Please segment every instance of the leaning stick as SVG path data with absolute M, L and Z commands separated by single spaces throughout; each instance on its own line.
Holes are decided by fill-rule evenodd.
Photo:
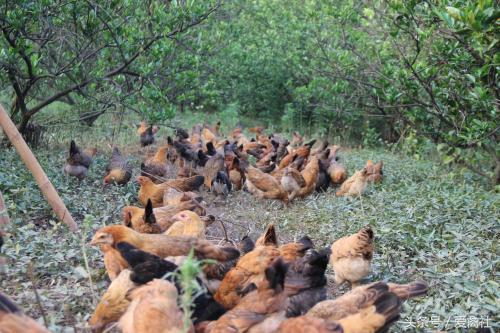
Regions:
M 78 227 L 65 205 L 35 157 L 3 107 L 0 104 L 0 125 L 3 129 L 12 144 L 16 149 L 21 158 L 34 177 L 40 189 L 47 201 L 54 211 L 58 218 L 64 222 L 72 231 L 78 231 Z
M 0 192 L 0 231 L 1 233 L 1 228 L 9 224 L 10 223 L 9 216 L 7 212 L 6 207 L 1 191 Z

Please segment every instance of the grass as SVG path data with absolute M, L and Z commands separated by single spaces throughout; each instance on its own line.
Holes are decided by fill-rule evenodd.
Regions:
M 490 323 L 498 329 L 499 298 L 498 271 L 499 195 L 473 181 L 470 174 L 440 166 L 428 161 L 417 160 L 382 150 L 356 150 L 345 151 L 342 156 L 350 172 L 362 167 L 367 159 L 383 160 L 386 178 L 382 184 L 371 187 L 362 199 L 336 198 L 333 190 L 296 201 L 288 208 L 274 201 L 260 201 L 245 192 L 233 193 L 226 201 L 204 194 L 211 211 L 224 221 L 230 238 L 236 240 L 249 233 L 254 238 L 271 222 L 277 224 L 280 239 L 286 242 L 308 233 L 319 246 L 329 246 L 335 239 L 354 232 L 364 225 L 371 224 L 376 234 L 376 251 L 371 279 L 404 282 L 420 279 L 431 284 L 428 296 L 407 302 L 396 332 L 404 330 L 406 320 L 416 322 L 418 318 L 439 319 L 441 327 L 433 326 L 430 322 L 425 325 L 428 329 L 442 328 L 449 317 L 448 330 L 455 325 L 456 316 L 490 317 Z M 122 206 L 136 203 L 137 186 L 131 183 L 124 187 L 111 187 L 101 192 L 101 181 L 109 152 L 110 139 L 124 148 L 125 143 L 133 141 L 126 150 L 130 153 L 137 171 L 143 153 L 137 146 L 132 120 L 123 121 L 121 129 L 112 136 L 112 128 L 104 127 L 105 117 L 90 132 L 77 134 L 70 127 L 50 134 L 49 145 L 34 152 L 81 228 L 81 233 L 72 233 L 58 222 L 40 193 L 33 179 L 13 150 L 2 148 L 0 162 L 0 189 L 5 197 L 12 224 L 7 228 L 8 236 L 4 250 L 8 263 L 5 275 L 0 277 L 0 286 L 32 317 L 41 318 L 42 310 L 35 300 L 34 285 L 37 290 L 51 330 L 58 332 L 70 330 L 84 331 L 89 317 L 108 283 L 99 251 L 87 244 L 94 231 L 104 225 L 120 222 Z M 67 180 L 61 172 L 70 136 L 76 134 L 77 141 L 95 145 L 102 149 L 91 168 L 88 178 L 81 183 L 73 179 Z M 207 229 L 211 238 L 219 240 L 222 236 L 220 225 L 215 223 Z M 33 280 L 28 275 L 29 263 L 33 264 Z M 164 127 L 159 134 L 163 137 L 170 131 Z M 184 119 L 178 124 L 185 124 L 193 119 Z M 333 294 L 343 291 L 332 287 Z

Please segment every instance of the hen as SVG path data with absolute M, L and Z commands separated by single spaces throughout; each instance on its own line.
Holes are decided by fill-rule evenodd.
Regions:
M 188 210 L 192 211 L 201 216 L 206 215 L 206 210 L 195 200 L 190 199 L 183 201 L 181 201 L 153 209 L 153 214 L 158 225 L 160 226 L 161 232 L 166 231 L 175 221 L 173 218 L 176 214 L 182 211 Z M 141 225 L 145 215 L 145 209 L 131 206 L 127 206 L 123 208 L 123 224 L 128 226 L 132 225 Z
M 287 203 L 289 199 L 288 200 L 288 195 L 279 182 L 272 176 L 263 172 L 256 168 L 249 165 L 246 171 L 246 185 L 249 191 L 260 199 L 264 198 L 281 200 Z
M 306 183 L 301 173 L 295 169 L 288 166 L 284 171 L 284 172 L 281 178 L 281 184 L 284 190 L 288 193 L 288 198 L 291 202 L 299 192 L 302 187 L 306 186 Z
M 97 150 L 94 148 L 89 149 L 82 152 L 76 144 L 74 140 L 71 140 L 69 154 L 66 164 L 64 167 L 64 172 L 69 175 L 77 178 L 80 180 L 84 179 L 87 176 L 88 170 L 91 164 L 93 156 L 96 154 Z
M 386 332 L 392 323 L 398 319 L 401 311 L 401 303 L 397 296 L 389 292 L 384 292 L 378 296 L 373 305 L 360 309 L 359 312 L 349 315 L 337 321 L 329 321 L 308 315 L 295 318 L 288 319 L 281 323 L 280 328 L 275 332 L 282 333 L 379 333 Z
M 120 320 L 119 325 L 123 333 L 195 333 L 191 323 L 186 326 L 183 320 L 183 315 L 177 304 L 177 299 L 178 295 L 177 290 L 173 284 L 164 280 L 156 279 L 151 282 L 134 290 L 130 294 L 131 302 L 127 310 Z
M 305 197 L 315 191 L 319 170 L 319 161 L 317 157 L 310 157 L 309 161 L 302 171 L 301 174 L 305 182 L 305 186 L 300 189 L 297 194 L 300 197 Z
M 161 257 L 187 255 L 193 248 L 196 257 L 202 259 L 213 259 L 223 261 L 230 260 L 239 257 L 239 252 L 235 248 L 229 247 L 218 247 L 205 240 L 198 239 L 193 237 L 177 237 L 160 234 L 142 234 L 135 231 L 122 225 L 104 226 L 98 230 L 94 236 L 90 244 L 95 245 L 108 244 L 115 248 L 118 242 L 127 242 L 136 247 L 144 251 L 152 253 Z
M 139 201 L 145 206 L 148 199 L 150 199 L 154 207 L 159 207 L 163 205 L 163 198 L 165 190 L 172 188 L 176 189 L 180 191 L 185 192 L 192 191 L 197 189 L 203 184 L 204 178 L 203 176 L 195 176 L 188 178 L 184 178 L 169 180 L 160 184 L 154 184 L 150 178 L 142 176 L 136 177 L 140 185 L 140 189 L 138 195 Z
M 112 281 L 114 281 L 120 273 L 122 271 L 128 267 L 127 263 L 121 256 L 119 252 L 109 244 L 102 244 L 98 246 L 103 254 L 103 259 L 105 268 L 109 278 Z
M 358 171 L 344 182 L 342 184 L 340 188 L 336 193 L 337 196 L 342 196 L 346 195 L 351 196 L 361 196 L 365 192 L 367 184 L 367 178 L 368 176 L 366 168 L 362 169 L 363 170 Z
M 191 211 L 186 210 L 178 213 L 173 217 L 174 222 L 163 235 L 176 236 L 185 236 L 198 238 L 203 239 L 205 238 L 205 222 L 195 213 Z
M 130 303 L 127 297 L 127 293 L 132 289 L 135 288 L 135 283 L 130 279 L 131 275 L 131 271 L 125 268 L 109 286 L 107 290 L 101 298 L 89 321 L 89 326 L 90 324 L 93 333 L 99 333 L 103 331 L 109 323 L 118 321 L 126 310 Z
M 0 292 L 0 332 L 5 333 L 49 333 L 49 331 L 31 318 L 22 313 L 20 309 L 4 294 Z
M 168 260 L 165 260 L 157 256 L 140 250 L 125 242 L 122 242 L 117 245 L 118 250 L 127 261 L 133 271 L 130 276 L 130 280 L 138 284 L 145 284 L 155 279 L 163 278 L 175 284 L 177 289 L 181 294 L 183 291 L 178 276 L 174 274 L 179 268 L 176 264 Z M 213 298 L 208 292 L 199 292 L 193 299 L 193 312 L 192 317 L 196 323 L 205 320 L 217 320 L 225 311 Z M 202 286 L 202 282 L 198 277 L 196 281 L 198 285 Z
M 381 161 L 380 161 L 375 164 L 370 160 L 368 160 L 365 167 L 367 171 L 368 176 L 367 179 L 368 182 L 381 182 L 383 179 L 383 169 L 382 171 L 383 166 L 383 162 Z
M 353 286 L 370 273 L 371 269 L 371 261 L 373 257 L 373 244 L 374 234 L 370 226 L 365 226 L 355 234 L 341 238 L 334 242 L 331 248 L 331 253 L 330 262 L 335 273 L 335 281 L 338 285 L 347 280 Z
M 156 132 L 155 128 L 152 124 L 148 127 L 145 123 L 141 123 L 141 125 L 138 131 L 140 138 L 140 143 L 142 147 L 144 147 L 153 144 L 155 140 L 154 135 Z
M 281 259 L 276 259 L 270 266 L 265 269 L 265 279 L 253 286 L 254 290 L 250 292 L 232 309 L 219 318 L 217 321 L 209 324 L 205 331 L 210 333 L 233 332 L 237 333 L 250 332 L 273 332 L 266 324 L 265 319 L 283 310 L 286 305 L 286 295 L 284 292 L 285 277 L 288 267 Z
M 288 297 L 289 297 L 286 310 L 286 317 L 293 317 L 305 314 L 307 311 L 317 303 L 326 299 L 327 293 L 327 281 L 325 273 L 328 264 L 329 254 L 329 250 L 317 251 L 313 249 L 308 249 L 304 257 L 298 259 L 289 266 L 285 281 L 285 291 Z
M 132 171 L 132 167 L 127 159 L 122 156 L 118 148 L 114 147 L 112 151 L 112 155 L 108 164 L 106 168 L 106 175 L 103 180 L 103 185 L 114 183 L 121 185 L 126 184 L 131 179 Z
M 318 303 L 307 312 L 307 315 L 316 317 L 332 321 L 341 319 L 358 312 L 362 309 L 371 305 L 384 293 L 389 291 L 395 294 L 400 300 L 404 300 L 425 294 L 429 287 L 423 282 L 416 282 L 408 284 L 400 284 L 380 282 L 375 282 L 370 284 L 357 287 L 345 294 L 333 300 L 326 300 Z
M 164 179 L 167 175 L 167 153 L 170 147 L 168 144 L 159 148 L 155 154 L 155 155 L 147 159 L 145 162 L 141 163 L 141 176 L 145 176 L 149 178 L 156 183 L 160 183 L 164 181 Z
M 160 225 L 156 222 L 156 218 L 154 214 L 153 206 L 151 200 L 148 199 L 147 203 L 144 210 L 144 214 L 139 218 L 133 218 L 132 212 L 124 208 L 124 213 L 129 215 L 123 218 L 125 222 L 124 225 L 133 229 L 138 232 L 143 233 L 149 233 L 154 234 L 161 233 L 161 229 Z

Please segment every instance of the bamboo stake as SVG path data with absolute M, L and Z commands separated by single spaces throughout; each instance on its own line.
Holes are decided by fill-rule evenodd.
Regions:
M 4 226 L 8 225 L 10 222 L 9 216 L 7 211 L 6 208 L 5 204 L 1 191 L 0 192 L 0 233 L 2 229 L 1 227 Z
M 4 108 L 0 104 L 0 125 L 3 129 L 12 144 L 16 149 L 19 155 L 27 167 L 33 175 L 39 187 L 47 201 L 54 211 L 58 218 L 64 222 L 72 231 L 77 231 L 79 230 L 78 226 L 67 209 L 60 197 L 35 157 L 10 118 Z

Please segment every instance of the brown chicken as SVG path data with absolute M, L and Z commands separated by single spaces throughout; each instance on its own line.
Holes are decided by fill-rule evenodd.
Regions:
M 86 177 L 93 158 L 97 152 L 96 148 L 91 148 L 86 150 L 82 152 L 76 144 L 74 140 L 71 140 L 70 147 L 69 156 L 67 159 L 66 165 L 64 167 L 64 172 L 68 175 L 73 176 L 81 180 Z
M 315 191 L 316 187 L 316 183 L 318 178 L 319 168 L 319 161 L 317 157 L 310 157 L 309 161 L 302 171 L 301 173 L 303 178 L 305 182 L 305 186 L 301 187 L 297 194 L 298 197 L 305 197 L 309 195 Z
M 263 280 L 265 270 L 277 257 L 281 257 L 286 262 L 292 262 L 303 256 L 310 247 L 311 249 L 311 243 L 307 242 L 302 239 L 297 242 L 287 243 L 277 248 L 277 239 L 274 226 L 270 224 L 264 233 L 255 243 L 255 248 L 240 258 L 235 267 L 230 270 L 224 277 L 214 297 L 219 303 L 227 309 L 233 308 L 240 300 L 245 293 L 245 289 L 252 284 L 257 284 Z
M 137 133 L 139 134 L 141 146 L 144 147 L 150 145 L 154 143 L 154 134 L 159 130 L 158 126 L 156 126 L 150 125 L 149 127 L 145 121 L 141 122 L 138 128 Z
M 89 321 L 89 324 L 93 333 L 101 333 L 109 323 L 117 322 L 127 309 L 130 303 L 127 297 L 127 293 L 131 290 L 135 288 L 135 284 L 130 279 L 131 271 L 125 268 L 109 286 L 105 293 L 103 295 Z
M 288 194 L 289 201 L 292 201 L 299 192 L 301 188 L 306 186 L 306 183 L 301 173 L 295 169 L 288 166 L 284 171 L 281 180 L 281 184 L 283 188 Z
M 197 194 L 194 192 L 183 192 L 178 190 L 174 188 L 169 188 L 164 191 L 163 201 L 163 205 L 165 206 L 172 205 L 178 205 L 182 202 L 193 200 L 201 201 L 202 198 Z
M 239 257 L 239 251 L 232 247 L 218 247 L 205 240 L 198 239 L 193 237 L 180 237 L 168 236 L 161 234 L 142 234 L 135 231 L 122 225 L 104 226 L 98 230 L 94 236 L 90 244 L 95 245 L 108 244 L 115 248 L 117 243 L 122 242 L 126 242 L 146 252 L 149 252 L 161 257 L 187 255 L 193 248 L 196 257 L 202 259 L 213 259 L 221 261 L 226 261 Z
M 344 165 L 340 162 L 336 152 L 341 148 L 337 146 L 332 146 L 334 147 L 329 149 L 328 163 L 327 172 L 329 176 L 330 180 L 333 185 L 339 185 L 343 183 L 347 178 L 347 171 Z
M 416 282 L 408 284 L 400 284 L 380 282 L 375 282 L 370 284 L 357 287 L 345 294 L 335 299 L 322 301 L 318 303 L 307 312 L 307 315 L 316 317 L 331 321 L 338 320 L 358 312 L 362 309 L 371 306 L 383 293 L 390 292 L 394 293 L 400 300 L 404 300 L 425 294 L 429 288 L 425 282 Z
M 287 155 L 280 161 L 279 166 L 280 169 L 283 169 L 290 165 L 296 157 L 297 156 L 302 157 L 306 160 L 309 156 L 311 151 L 311 147 L 313 146 L 316 141 L 317 140 L 312 140 L 312 141 L 306 144 L 295 149 Z
M 170 188 L 174 188 L 180 191 L 186 192 L 196 190 L 203 184 L 204 180 L 204 176 L 194 176 L 189 178 L 185 178 L 169 180 L 163 183 L 159 184 L 154 184 L 148 177 L 140 176 L 136 178 L 140 185 L 140 189 L 138 195 L 139 201 L 145 206 L 148 199 L 151 199 L 154 208 L 159 207 L 163 205 L 163 196 L 166 189 Z
M 401 311 L 401 302 L 395 294 L 388 292 L 384 292 L 378 296 L 373 305 L 361 309 L 357 312 L 347 316 L 337 321 L 329 321 L 319 318 L 307 315 L 295 318 L 288 319 L 281 323 L 279 329 L 275 332 L 284 333 L 342 333 L 378 333 L 387 332 L 388 328 L 398 319 Z
M 185 236 L 198 238 L 205 239 L 205 233 L 206 225 L 197 214 L 191 211 L 186 210 L 178 213 L 172 217 L 175 221 L 168 229 L 163 235 L 176 236 Z
M 160 183 L 164 181 L 168 171 L 167 164 L 167 154 L 170 148 L 169 144 L 159 148 L 155 154 L 155 155 L 147 159 L 145 162 L 141 163 L 141 175 L 149 178 L 155 183 Z
M 224 155 L 217 153 L 213 156 L 207 157 L 205 156 L 207 160 L 203 162 L 199 162 L 199 165 L 195 169 L 196 173 L 200 175 L 204 176 L 204 184 L 206 188 L 211 189 L 212 184 L 212 180 L 216 177 L 217 173 L 225 169 Z
M 104 265 L 109 278 L 112 281 L 117 278 L 117 277 L 122 271 L 128 267 L 127 263 L 122 257 L 118 251 L 109 244 L 100 244 L 100 249 L 103 254 Z
M 367 178 L 368 176 L 366 168 L 362 169 L 362 170 L 358 171 L 353 175 L 345 181 L 342 184 L 340 188 L 336 193 L 337 196 L 346 196 L 344 195 L 353 196 L 361 196 L 365 192 L 367 185 Z
M 292 134 L 292 139 L 289 146 L 291 148 L 295 148 L 301 146 L 303 143 L 303 138 L 299 133 L 294 131 Z
M 286 301 L 286 295 L 284 292 L 284 287 L 285 277 L 288 267 L 280 258 L 272 262 L 265 270 L 265 279 L 256 284 L 252 284 L 253 291 L 249 292 L 237 305 L 214 322 L 209 324 L 205 332 L 214 333 L 232 332 L 236 333 L 251 332 L 272 332 L 272 323 L 265 322 L 265 319 L 275 314 L 284 310 Z
M 122 156 L 118 148 L 114 147 L 112 151 L 112 155 L 109 162 L 106 168 L 106 175 L 103 180 L 103 185 L 114 183 L 121 185 L 128 183 L 131 178 L 132 174 L 132 167 L 127 159 Z
M 38 322 L 24 314 L 21 311 L 13 301 L 9 299 L 6 295 L 0 292 L 0 333 L 50 333 L 45 327 L 41 326 Z
M 156 222 L 160 227 L 161 232 L 165 232 L 175 221 L 173 218 L 176 214 L 182 211 L 189 210 L 194 212 L 200 216 L 204 216 L 206 214 L 206 210 L 196 200 L 190 199 L 186 201 L 181 201 L 177 204 L 168 205 L 152 209 Z M 123 224 L 128 226 L 131 225 L 142 225 L 145 213 L 145 209 L 132 206 L 127 206 L 123 208 Z
M 362 279 L 370 273 L 371 269 L 371 261 L 373 257 L 373 246 L 374 234 L 370 226 L 365 226 L 355 234 L 341 238 L 334 242 L 331 248 L 331 253 L 330 262 L 335 273 L 335 281 L 338 285 L 347 280 L 353 287 Z
M 185 326 L 183 319 L 183 314 L 177 304 L 178 293 L 174 284 L 165 280 L 155 279 L 146 285 L 140 287 L 134 290 L 130 294 L 131 302 L 127 310 L 120 320 L 119 325 L 123 333 L 193 333 L 194 331 L 191 323 Z
M 257 197 L 261 199 L 263 198 L 283 200 L 286 204 L 288 201 L 288 194 L 283 188 L 279 182 L 272 176 L 263 172 L 256 168 L 249 165 L 246 171 L 246 185 L 249 191 Z
M 367 171 L 368 176 L 367 179 L 368 182 L 381 182 L 383 179 L 383 172 L 382 167 L 383 169 L 383 163 L 384 162 L 380 161 L 375 164 L 370 160 L 368 160 L 366 164 L 365 168 Z
M 161 229 L 160 225 L 156 222 L 156 218 L 154 214 L 153 206 L 151 200 L 148 199 L 146 206 L 144 210 L 144 214 L 138 219 L 136 213 L 136 218 L 133 218 L 133 214 L 129 208 L 125 207 L 123 213 L 129 216 L 124 216 L 125 225 L 133 229 L 138 232 L 143 233 L 147 233 L 154 234 L 161 233 Z M 130 208 L 135 208 L 134 206 Z

